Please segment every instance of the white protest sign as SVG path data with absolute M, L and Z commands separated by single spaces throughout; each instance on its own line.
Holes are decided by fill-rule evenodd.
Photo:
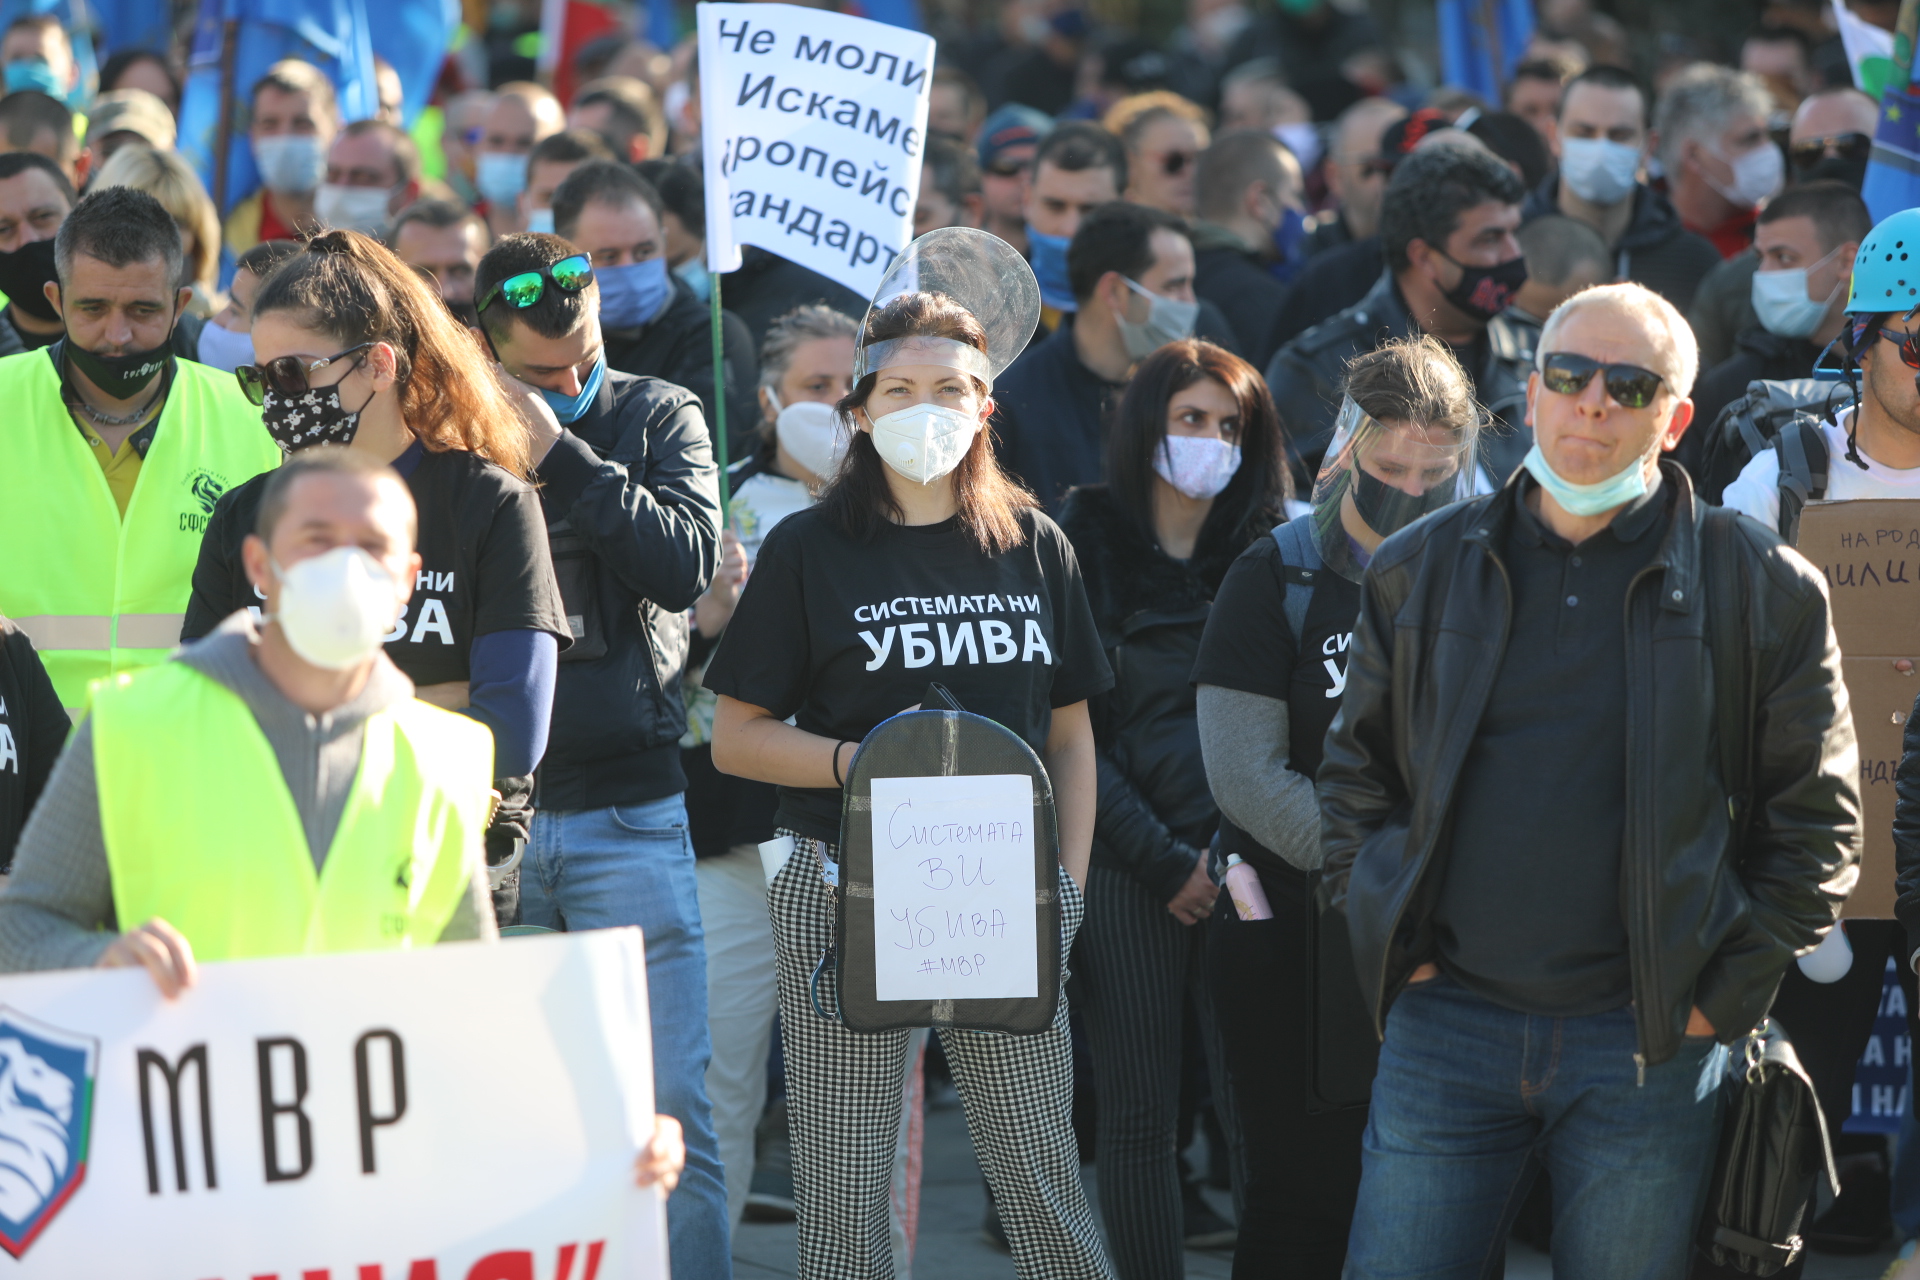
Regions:
M 875 778 L 871 781 L 876 983 L 876 999 L 912 1001 L 1035 997 L 1038 987 L 1034 868 L 1032 779 L 1024 774 Z
M 725 273 L 739 268 L 744 243 L 762 247 L 838 281 L 870 298 L 890 262 L 912 238 L 912 212 L 918 197 L 935 41 L 930 36 L 879 22 L 790 5 L 701 3 L 697 11 L 709 270 Z
M 145 970 L 86 970 L 0 978 L 0 1249 L 0 1274 L 27 1278 L 138 1277 L 151 1280 L 665 1280 L 664 1201 L 633 1185 L 634 1156 L 652 1128 L 652 1088 L 643 947 L 638 930 L 626 929 L 399 951 L 208 964 L 178 1001 L 164 1000 Z

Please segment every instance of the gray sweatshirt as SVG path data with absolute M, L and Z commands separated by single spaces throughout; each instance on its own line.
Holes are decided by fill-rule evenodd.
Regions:
M 11 878 L 0 898 L 0 972 L 91 967 L 114 940 L 118 927 L 102 830 L 89 719 L 82 722 L 59 759 L 19 842 Z M 259 640 L 254 620 L 243 610 L 173 657 L 235 692 L 251 710 L 272 747 L 302 823 L 316 869 L 321 867 L 342 815 L 358 766 L 367 717 L 414 696 L 412 684 L 382 653 L 360 695 L 335 710 L 315 717 L 288 700 L 253 660 L 251 649 Z M 484 868 L 480 868 L 439 941 L 490 939 L 498 937 Z

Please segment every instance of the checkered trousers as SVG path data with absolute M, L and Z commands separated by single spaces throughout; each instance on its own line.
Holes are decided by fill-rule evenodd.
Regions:
M 808 990 L 816 966 L 833 938 L 834 906 L 821 863 L 833 850 L 822 842 L 795 836 L 795 850 L 768 890 L 769 909 L 775 938 L 794 1188 L 798 1214 L 798 1280 L 892 1280 L 893 1268 L 888 1206 L 910 1032 L 858 1033 L 816 1012 Z M 942 1043 L 962 1099 L 976 1154 L 990 1184 L 1022 1280 L 1112 1280 L 1113 1273 L 1082 1187 L 1071 1117 L 1073 1082 L 1065 996 L 1061 996 L 1053 1026 L 1042 1035 L 1020 1036 L 942 1028 Z M 1085 910 L 1081 892 L 1060 873 L 1064 955 Z M 837 1008 L 837 980 L 830 965 L 819 978 L 820 1004 L 831 1013 Z

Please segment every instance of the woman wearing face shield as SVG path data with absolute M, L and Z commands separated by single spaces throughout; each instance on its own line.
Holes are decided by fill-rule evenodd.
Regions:
M 826 306 L 807 304 L 772 322 L 761 347 L 759 398 L 763 415 L 755 450 L 730 469 L 731 494 L 720 562 L 712 584 L 696 603 L 684 691 L 689 717 L 682 753 L 690 833 L 695 852 L 700 915 L 705 929 L 711 1061 L 705 1078 L 727 1181 L 730 1220 L 737 1224 L 748 1199 L 755 1152 L 754 1134 L 766 1100 L 766 1064 L 776 1007 L 774 951 L 758 844 L 774 838 L 776 795 L 771 784 L 720 773 L 713 766 L 711 749 L 715 696 L 700 684 L 704 667 L 733 613 L 762 541 L 781 520 L 813 505 L 820 490 L 836 472 L 850 437 L 833 406 L 852 390 L 857 321 Z
M 1208 968 L 1244 1158 L 1244 1204 L 1233 1275 L 1337 1278 L 1342 1268 L 1361 1173 L 1361 1141 L 1377 1043 L 1361 1001 L 1342 919 L 1318 911 L 1319 822 L 1313 784 L 1327 730 L 1339 708 L 1361 576 L 1384 539 L 1423 516 L 1485 487 L 1473 459 L 1483 416 L 1466 375 L 1446 347 L 1422 334 L 1355 357 L 1348 365 L 1343 404 L 1313 492 L 1311 511 L 1254 543 L 1229 569 L 1212 606 L 1193 673 L 1207 778 L 1221 814 L 1218 854 L 1226 863 L 1226 898 L 1209 922 Z
M 1089 600 L 1116 678 L 1115 688 L 1092 703 L 1101 787 L 1077 965 L 1097 1095 L 1097 1165 L 1103 1214 L 1117 1269 L 1126 1280 L 1177 1280 L 1184 1272 L 1184 1242 L 1213 1234 L 1209 1248 L 1231 1242 L 1231 1230 L 1182 1179 L 1177 1156 L 1187 1003 L 1206 1009 L 1203 927 L 1219 895 L 1205 855 L 1218 820 L 1203 767 L 1190 677 L 1210 602 L 1239 553 L 1286 520 L 1290 489 L 1283 437 L 1262 376 L 1246 362 L 1210 343 L 1188 340 L 1164 345 L 1137 366 L 1121 401 L 1108 447 L 1107 482 L 1071 491 L 1060 518 L 1085 571 Z
M 769 533 L 705 681 L 716 694 L 713 761 L 721 771 L 778 785 L 777 826 L 794 844 L 767 888 L 776 948 L 797 1212 L 799 1276 L 851 1280 L 893 1275 L 887 1208 L 910 1031 L 854 1033 L 834 1014 L 837 986 L 826 972 L 816 1007 L 810 981 L 834 937 L 834 897 L 845 778 L 859 743 L 880 721 L 918 706 L 930 680 L 946 685 L 960 704 L 1021 736 L 1044 761 L 1056 797 L 1063 955 L 1077 925 L 1094 817 L 1096 776 L 1087 701 L 1112 683 L 1070 544 L 1027 494 L 997 468 L 988 434 L 991 381 L 1024 345 L 1039 314 L 1032 272 L 1003 243 L 972 230 L 942 229 L 915 242 L 903 292 L 878 297 L 863 328 L 853 390 L 836 406 L 853 430 L 848 454 L 817 505 L 788 517 Z M 940 1033 L 1021 1277 L 1111 1277 L 1082 1187 L 1071 1120 L 1072 1070 L 1064 998 L 1052 991 L 1057 1013 L 1046 1032 L 1021 1036 L 945 1028 Z M 976 287 L 924 291 L 938 264 L 929 242 L 977 261 Z

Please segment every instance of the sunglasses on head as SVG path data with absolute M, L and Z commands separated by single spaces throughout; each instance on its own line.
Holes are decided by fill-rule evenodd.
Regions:
M 1576 395 L 1586 387 L 1596 373 L 1603 373 L 1604 386 L 1609 396 L 1623 408 L 1642 409 L 1652 402 L 1664 382 L 1662 375 L 1638 366 L 1621 363 L 1603 363 L 1581 355 L 1563 352 L 1549 354 L 1543 360 L 1540 370 L 1542 381 L 1548 390 L 1564 395 Z
M 1803 139 L 1789 145 L 1789 155 L 1794 167 L 1808 169 L 1820 163 L 1830 149 L 1842 160 L 1853 161 L 1867 159 L 1871 151 L 1872 139 L 1867 133 L 1851 132 L 1842 134 Z
M 311 361 L 295 356 L 282 356 L 263 365 L 245 364 L 235 368 L 235 376 L 243 393 L 252 405 L 262 406 L 268 390 L 287 398 L 304 394 L 311 389 L 310 374 L 370 348 L 374 343 L 368 341 L 330 356 Z
M 577 292 L 593 282 L 594 276 L 590 259 L 585 253 L 564 258 L 541 270 L 529 271 L 510 276 L 493 286 L 478 304 L 475 312 L 483 312 L 497 299 L 503 298 L 512 307 L 520 310 L 536 305 L 544 295 L 548 280 L 565 292 Z

